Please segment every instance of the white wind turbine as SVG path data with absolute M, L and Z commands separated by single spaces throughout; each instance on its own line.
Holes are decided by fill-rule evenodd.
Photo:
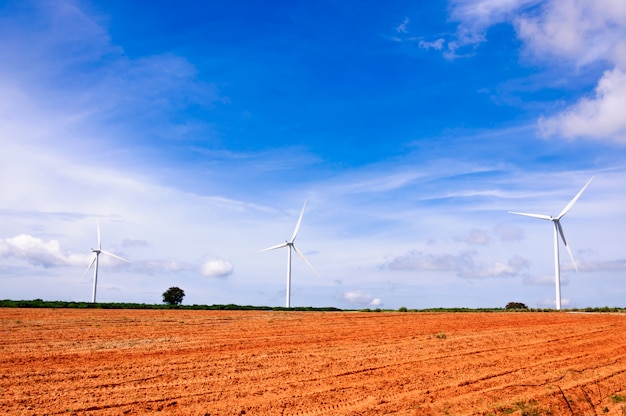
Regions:
M 313 271 L 313 272 L 317 274 L 316 270 L 313 267 L 305 257 L 295 245 L 294 242 L 298 233 L 302 220 L 304 212 L 306 205 L 306 199 L 304 205 L 301 212 L 297 223 L 292 236 L 290 240 L 280 244 L 258 251 L 263 252 L 272 250 L 284 247 L 288 247 L 287 268 L 287 279 L 286 302 L 286 307 L 289 308 L 290 306 L 291 277 L 291 250 L 292 248 Z
M 99 255 L 102 253 L 124 261 L 129 263 L 129 261 L 121 257 L 107 251 L 101 249 L 101 240 L 99 222 L 97 222 L 97 230 L 98 244 L 96 249 L 91 249 L 92 252 L 95 253 L 95 257 L 90 264 L 83 274 L 83 276 L 89 271 L 95 263 L 94 274 L 93 286 L 92 299 L 92 303 L 96 303 L 96 299 L 97 279 L 98 275 Z
M 579 272 L 570 248 L 565 237 L 563 229 L 560 220 L 572 207 L 589 185 L 594 178 L 593 176 L 571 201 L 567 205 L 556 218 L 549 215 L 514 212 L 509 212 L 509 213 L 531 217 L 546 220 L 552 221 L 554 225 L 554 241 L 555 273 L 556 299 L 556 310 L 561 310 L 560 270 L 559 249 L 559 234 L 567 250 L 577 272 Z

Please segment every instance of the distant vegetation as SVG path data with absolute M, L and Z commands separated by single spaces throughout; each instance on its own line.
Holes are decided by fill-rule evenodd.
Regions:
M 558 312 L 553 309 L 537 309 L 529 308 L 525 309 L 497 308 L 441 308 L 409 309 L 402 307 L 397 310 L 376 308 L 377 309 L 342 309 L 334 307 L 293 307 L 289 308 L 283 307 L 260 306 L 227 304 L 201 305 L 188 305 L 152 304 L 136 303 L 103 303 L 56 301 L 45 301 L 41 299 L 33 300 L 0 300 L 0 307 L 7 308 L 66 308 L 89 309 L 170 309 L 193 310 L 247 310 L 270 311 L 309 311 L 332 312 L 348 311 L 373 312 L 457 312 L 502 312 L 506 311 L 519 312 Z M 626 313 L 626 308 L 611 307 L 589 308 L 580 309 L 569 309 L 561 312 L 615 312 Z
M 149 304 L 139 303 L 99 303 L 83 302 L 61 301 L 46 301 L 39 299 L 33 300 L 0 300 L 0 307 L 11 308 L 65 308 L 88 309 L 170 309 L 193 310 L 254 310 L 279 311 L 283 310 L 302 311 L 343 311 L 334 307 L 294 307 L 292 308 L 261 306 L 226 304 L 202 305 Z

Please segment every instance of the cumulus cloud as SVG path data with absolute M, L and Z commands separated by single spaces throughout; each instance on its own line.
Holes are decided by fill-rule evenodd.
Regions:
M 528 267 L 528 261 L 518 256 L 513 257 L 506 262 L 499 262 L 485 263 L 481 262 L 476 259 L 476 252 L 470 251 L 462 252 L 458 254 L 434 254 L 417 251 L 411 251 L 405 255 L 396 257 L 391 261 L 387 263 L 384 267 L 391 270 L 404 271 L 446 271 L 455 272 L 459 277 L 468 278 L 486 278 L 509 277 L 518 275 L 521 270 Z
M 541 118 L 539 124 L 541 134 L 545 137 L 581 138 L 611 141 L 626 146 L 626 119 L 622 116 L 626 103 L 626 3 L 621 0 L 549 0 L 545 1 L 529 0 L 457 0 L 452 2 L 451 19 L 459 22 L 455 40 L 449 40 L 445 55 L 449 57 L 457 56 L 458 50 L 466 46 L 475 47 L 486 40 L 485 35 L 489 27 L 499 23 L 510 23 L 515 29 L 518 37 L 523 43 L 524 54 L 547 63 L 570 63 L 574 68 L 599 62 L 610 67 L 599 80 L 592 97 L 585 97 L 554 115 Z
M 225 277 L 231 275 L 234 271 L 233 265 L 229 261 L 221 259 L 209 259 L 201 264 L 199 270 L 200 274 L 205 277 Z
M 134 263 L 135 268 L 144 273 L 152 275 L 158 273 L 177 273 L 196 272 L 204 277 L 225 277 L 231 275 L 234 271 L 233 265 L 228 261 L 217 258 L 212 258 L 198 263 L 186 262 L 171 258 L 157 259 L 140 261 Z
M 42 266 L 46 268 L 58 266 L 70 266 L 87 265 L 90 261 L 88 255 L 67 253 L 62 250 L 58 240 L 53 240 L 45 241 L 39 238 L 25 234 L 21 234 L 15 237 L 4 239 L 0 239 L 0 258 L 13 258 L 26 261 L 31 264 L 38 266 Z
M 486 41 L 486 32 L 491 26 L 501 23 L 508 23 L 513 25 L 519 38 L 523 41 L 525 52 L 541 59 L 556 57 L 572 60 L 579 66 L 600 60 L 606 61 L 624 68 L 626 64 L 626 6 L 622 0 L 475 0 L 452 0 L 450 19 L 458 22 L 456 39 L 449 42 L 450 53 L 463 46 L 474 45 Z
M 377 307 L 382 305 L 382 301 L 381 299 L 365 293 L 358 291 L 352 291 L 350 292 L 346 292 L 342 294 L 341 298 L 350 304 L 360 306 L 372 306 Z
M 519 37 L 524 41 L 528 52 L 542 57 L 556 56 L 574 61 L 578 66 L 601 60 L 617 65 L 623 64 L 623 49 L 626 43 L 626 4 L 621 0 L 550 0 L 543 3 L 535 13 L 527 13 L 517 16 L 513 22 Z
M 626 119 L 621 116 L 626 105 L 626 3 L 621 0 L 452 0 L 450 18 L 458 23 L 455 38 L 435 44 L 425 42 L 419 47 L 442 50 L 445 57 L 452 58 L 460 56 L 462 48 L 476 48 L 480 43 L 485 42 L 488 29 L 496 24 L 507 23 L 512 25 L 522 43 L 525 56 L 551 64 L 570 64 L 572 68 L 599 63 L 611 68 L 599 79 L 593 97 L 585 97 L 554 115 L 541 118 L 539 124 L 541 134 L 546 137 L 580 138 L 611 141 L 626 146 Z
M 582 137 L 596 139 L 606 139 L 626 146 L 626 119 L 623 112 L 626 107 L 626 73 L 617 68 L 604 73 L 597 86 L 593 98 L 584 98 L 555 116 L 539 119 L 540 130 L 544 136 L 559 136 L 571 139 Z

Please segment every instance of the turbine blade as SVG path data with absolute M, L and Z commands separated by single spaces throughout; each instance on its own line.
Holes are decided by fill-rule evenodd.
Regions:
M 101 236 L 99 224 L 99 222 L 97 219 L 97 227 L 98 249 L 101 249 Z
M 96 262 L 96 258 L 95 256 L 89 265 L 87 269 L 86 269 L 81 277 L 81 278 L 85 276 L 85 275 L 92 267 L 95 263 Z
M 590 184 L 595 177 L 596 176 L 593 176 L 578 193 L 568 204 L 561 212 L 558 216 L 557 219 L 561 219 L 571 208 L 575 203 Z
M 527 213 L 515 212 L 509 211 L 509 213 L 519 215 L 531 217 L 546 220 L 552 220 L 552 217 L 548 216 L 549 215 L 537 214 Z
M 558 220 L 556 222 L 557 228 L 561 237 L 562 240 L 568 252 L 576 271 L 578 272 L 576 261 L 575 261 L 569 245 L 568 244 L 564 233 L 563 228 Z
M 126 259 L 112 253 L 104 250 L 101 250 L 101 253 L 108 255 L 123 261 L 130 263 L 130 261 Z
M 257 251 L 259 252 L 263 252 L 272 250 L 284 247 L 285 247 L 289 244 L 286 242 L 280 244 L 264 249 Z
M 306 205 L 306 201 L 305 199 L 304 204 L 302 209 L 297 223 L 290 241 L 292 243 L 294 242 L 297 235 L 299 231 L 302 220 Z
M 319 274 L 315 269 L 309 262 L 303 254 L 299 251 L 295 245 L 292 245 L 292 246 L 294 250 L 301 258 L 311 269 L 319 278 Z

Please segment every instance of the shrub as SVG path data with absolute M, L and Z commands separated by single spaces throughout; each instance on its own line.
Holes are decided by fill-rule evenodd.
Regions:
M 613 401 L 616 402 L 626 402 L 626 396 L 622 396 L 618 394 L 613 394 L 615 395 L 610 396 Z

